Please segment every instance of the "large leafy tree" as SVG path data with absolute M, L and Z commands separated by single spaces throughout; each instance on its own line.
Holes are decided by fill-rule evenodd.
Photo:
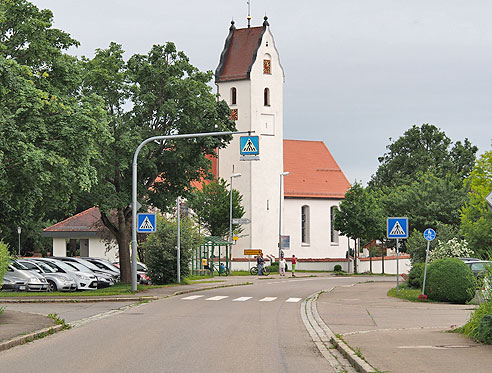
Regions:
M 126 62 L 123 58 L 123 51 L 120 45 L 113 43 L 106 49 L 97 51 L 93 59 L 85 61 L 85 91 L 97 94 L 104 99 L 108 118 L 108 129 L 114 141 L 108 146 L 101 144 L 100 150 L 102 157 L 98 167 L 99 183 L 86 195 L 86 199 L 100 207 L 103 222 L 118 242 L 122 281 L 130 282 L 130 266 L 129 249 L 131 226 L 131 192 L 133 155 L 137 147 L 144 139 L 160 135 L 195 133 L 234 130 L 236 125 L 229 118 L 229 107 L 222 101 L 217 101 L 207 84 L 212 78 L 212 72 L 202 72 L 192 65 L 183 52 L 178 52 L 174 44 L 154 45 L 147 55 L 134 55 Z M 189 192 L 191 182 L 210 176 L 210 160 L 205 156 L 215 156 L 215 149 L 226 146 L 231 137 L 204 137 L 200 138 L 151 142 L 141 150 L 138 161 L 138 195 L 142 205 L 155 207 L 163 211 L 169 210 L 178 195 L 186 197 Z M 110 210 L 114 210 L 114 219 L 110 218 Z
M 230 200 L 230 192 L 227 187 L 227 183 L 224 179 L 220 178 L 209 183 L 203 182 L 201 188 L 194 188 L 193 193 L 189 196 L 188 203 L 189 205 L 197 215 L 198 221 L 200 225 L 206 228 L 211 235 L 226 238 L 229 234 Z M 242 218 L 244 215 L 244 207 L 241 205 L 242 197 L 238 190 L 232 189 L 232 218 Z M 234 225 L 234 229 L 239 230 L 242 228 L 238 225 Z
M 399 138 L 387 146 L 387 152 L 382 156 L 378 158 L 380 165 L 369 183 L 371 187 L 391 186 L 409 184 L 420 174 L 429 172 L 437 177 L 443 177 L 449 174 L 455 175 L 458 179 L 462 180 L 468 176 L 472 170 L 478 148 L 465 139 L 463 143 L 459 141 L 453 144 L 443 131 L 430 124 L 423 124 L 421 127 L 414 125 Z
M 477 161 L 476 165 L 466 182 L 470 186 L 469 201 L 466 203 L 461 211 L 461 232 L 472 248 L 477 254 L 485 258 L 492 255 L 492 213 L 489 209 L 485 198 L 492 190 L 492 151 L 488 151 L 481 155 Z
M 82 71 L 77 60 L 63 52 L 68 48 L 79 44 L 63 31 L 52 28 L 52 13 L 48 10 L 41 10 L 24 0 L 0 0 L 0 202 L 0 230 L 11 247 L 17 247 L 16 225 L 22 226 L 23 249 L 36 247 L 40 242 L 40 231 L 50 222 L 73 212 L 76 202 L 73 197 L 81 190 L 90 189 L 97 179 L 96 170 L 92 163 L 98 155 L 94 139 L 98 138 L 101 143 L 106 139 L 104 123 L 105 114 L 102 108 L 102 102 L 96 95 L 81 93 Z

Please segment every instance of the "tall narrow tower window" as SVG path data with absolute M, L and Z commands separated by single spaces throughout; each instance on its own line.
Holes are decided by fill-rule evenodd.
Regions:
M 234 87 L 232 87 L 231 90 L 231 105 L 236 105 L 237 103 L 237 89 Z
M 309 206 L 305 205 L 301 207 L 301 240 L 302 244 L 309 244 L 310 238 L 310 226 L 310 221 Z
M 265 88 L 264 91 L 264 106 L 270 106 L 270 92 L 269 88 Z
M 334 243 L 339 243 L 339 232 L 335 230 L 333 222 L 334 220 L 335 212 L 337 209 L 337 207 L 336 206 L 332 206 L 330 209 L 330 232 L 331 242 Z
M 266 74 L 271 74 L 271 60 L 269 59 L 264 59 L 263 62 L 263 73 Z

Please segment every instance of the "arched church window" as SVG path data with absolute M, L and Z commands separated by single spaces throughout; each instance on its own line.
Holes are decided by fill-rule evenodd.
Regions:
M 231 90 L 231 105 L 236 105 L 237 103 L 237 89 L 234 87 L 232 87 Z
M 270 92 L 269 88 L 265 88 L 264 91 L 264 106 L 270 106 Z
M 304 244 L 309 244 L 310 240 L 310 210 L 309 206 L 305 205 L 301 207 L 301 243 Z

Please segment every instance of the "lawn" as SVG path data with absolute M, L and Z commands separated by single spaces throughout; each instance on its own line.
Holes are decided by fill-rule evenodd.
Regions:
M 422 293 L 422 289 L 417 289 L 409 288 L 405 285 L 401 285 L 399 289 L 399 294 L 397 297 L 397 289 L 393 288 L 388 291 L 387 295 L 390 296 L 415 302 L 421 302 L 419 301 L 418 296 Z

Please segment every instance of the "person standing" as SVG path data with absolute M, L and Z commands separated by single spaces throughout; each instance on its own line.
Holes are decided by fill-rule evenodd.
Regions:
M 285 276 L 285 272 L 286 264 L 285 258 L 282 256 L 279 262 L 279 268 L 280 276 Z
M 296 267 L 297 261 L 297 257 L 296 259 L 295 255 L 292 255 L 291 263 L 292 265 L 292 277 L 296 277 L 295 274 Z
M 263 275 L 263 266 L 264 262 L 263 255 L 261 252 L 257 257 L 257 264 L 258 274 L 259 276 Z

